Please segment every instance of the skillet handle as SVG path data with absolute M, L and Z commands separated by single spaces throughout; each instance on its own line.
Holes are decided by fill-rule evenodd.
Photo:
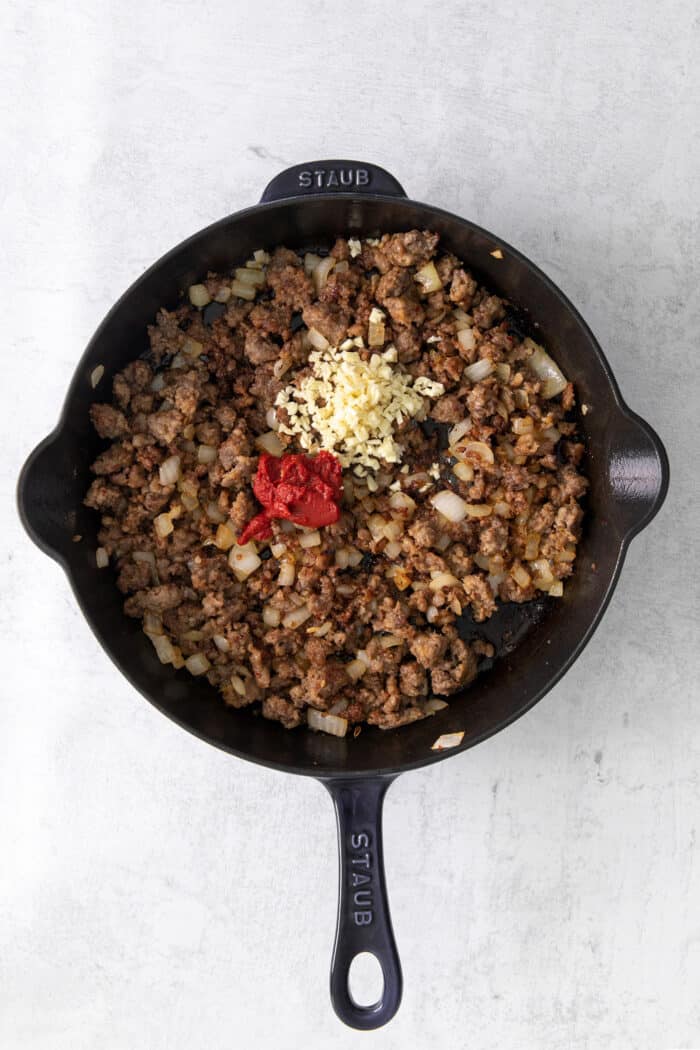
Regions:
M 396 178 L 384 169 L 374 164 L 347 160 L 324 160 L 295 165 L 286 169 L 273 178 L 262 194 L 261 203 L 267 203 L 287 198 L 337 193 L 356 193 L 400 197 L 406 197 L 406 193 Z
M 378 776 L 361 779 L 328 779 L 323 782 L 334 800 L 337 822 L 340 859 L 339 900 L 336 936 L 330 973 L 330 993 L 335 1012 L 342 1021 L 355 1029 L 368 1030 L 379 1028 L 390 1020 L 398 1010 L 402 992 L 402 973 L 391 924 L 384 876 L 381 819 L 384 795 L 394 776 Z M 350 966 L 355 956 L 363 952 L 371 953 L 380 964 L 383 976 L 383 988 L 380 1000 L 369 1006 L 361 1006 L 352 999 L 348 984 Z

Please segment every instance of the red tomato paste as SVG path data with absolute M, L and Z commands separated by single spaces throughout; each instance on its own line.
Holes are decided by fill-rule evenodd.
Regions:
M 241 546 L 252 539 L 267 539 L 272 534 L 271 523 L 272 518 L 289 520 L 300 525 L 317 528 L 337 522 L 339 515 L 339 503 L 342 493 L 342 469 L 339 460 L 328 452 L 322 451 L 313 457 L 302 454 L 287 454 L 277 458 L 265 452 L 261 454 L 256 475 L 253 482 L 253 491 L 265 510 L 248 523 L 238 541 Z

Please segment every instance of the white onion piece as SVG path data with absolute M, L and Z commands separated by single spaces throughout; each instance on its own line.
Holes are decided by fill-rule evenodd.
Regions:
M 185 666 L 190 673 L 194 676 L 199 676 L 207 672 L 211 665 L 206 656 L 202 653 L 196 653 L 185 659 Z
M 470 328 L 474 323 L 474 318 L 463 310 L 458 306 L 452 313 L 457 331 L 460 332 L 464 328 Z
M 442 284 L 439 275 L 433 262 L 429 262 L 419 269 L 415 274 L 415 279 L 421 286 L 424 293 L 428 294 L 442 289 Z
M 470 441 L 463 444 L 460 451 L 462 455 L 478 458 L 487 464 L 494 464 L 494 455 L 490 446 L 483 442 L 477 441 Z
M 164 513 L 157 516 L 154 520 L 155 531 L 159 538 L 164 538 L 174 531 L 174 527 L 172 523 L 171 517 L 169 513 Z
M 474 476 L 474 471 L 470 464 L 459 461 L 453 466 L 452 471 L 458 479 L 464 482 L 469 482 L 473 480 Z
M 525 588 L 529 586 L 531 582 L 531 576 L 522 565 L 517 565 L 511 569 L 511 575 L 519 587 Z
M 235 280 L 245 285 L 258 286 L 262 286 L 265 281 L 265 275 L 263 271 L 253 268 L 246 267 L 235 269 Z
M 266 604 L 263 608 L 262 613 L 262 618 L 265 625 L 272 628 L 279 626 L 281 615 L 279 610 Z
M 304 268 L 307 275 L 311 276 L 318 265 L 321 261 L 321 257 L 314 253 L 306 253 L 304 257 Z
M 218 524 L 226 521 L 226 514 L 221 509 L 217 503 L 213 502 L 208 502 L 205 512 L 208 519 L 212 522 Z
M 220 651 L 225 653 L 230 651 L 230 643 L 226 637 L 222 635 L 217 634 L 212 636 L 212 639 L 217 648 Z
M 362 560 L 363 556 L 362 552 L 354 548 L 350 548 L 348 558 L 350 567 L 357 567 Z
M 389 505 L 391 509 L 400 511 L 409 514 L 413 512 L 416 507 L 416 503 L 411 496 L 403 492 L 393 492 L 389 498 Z
M 272 431 L 278 430 L 279 425 L 277 417 L 276 409 L 274 406 L 267 410 L 266 417 L 266 422 Z
M 347 674 L 353 681 L 357 681 L 366 673 L 368 666 L 366 662 L 356 658 L 348 663 L 345 668 Z
M 257 447 L 271 455 L 277 457 L 281 456 L 284 450 L 284 447 L 274 430 L 272 430 L 258 437 L 255 442 Z
M 159 635 L 163 633 L 162 619 L 160 615 L 150 610 L 145 610 L 143 621 L 143 632 L 149 635 Z
M 189 287 L 188 292 L 189 298 L 192 305 L 198 308 L 202 308 L 212 300 L 205 285 L 201 284 L 195 284 Z
M 91 372 L 90 380 L 92 388 L 95 389 L 99 383 L 103 376 L 105 370 L 104 365 L 100 364 Z
M 393 560 L 401 554 L 402 550 L 401 544 L 395 541 L 390 541 L 386 546 L 383 552 L 387 557 Z
M 275 543 L 270 545 L 270 549 L 273 556 L 278 559 L 282 557 L 286 553 L 287 549 L 286 545 L 283 543 Z
M 337 715 L 326 714 L 309 707 L 307 710 L 307 721 L 310 728 L 330 734 L 339 737 L 345 737 L 348 726 L 348 720 Z
M 230 682 L 235 692 L 244 698 L 246 694 L 246 687 L 242 678 L 238 675 L 235 674 L 231 676 Z
M 229 554 L 229 565 L 237 579 L 241 582 L 258 569 L 262 562 L 257 553 L 254 543 L 251 542 L 242 546 L 237 545 L 231 548 Z
M 166 664 L 173 662 L 175 655 L 175 650 L 170 640 L 167 636 L 160 634 L 149 634 L 148 635 L 156 651 L 157 656 L 161 663 Z
M 204 348 L 202 343 L 189 337 L 187 337 L 184 342 L 182 348 L 182 352 L 190 357 L 199 357 L 202 353 Z
M 464 736 L 464 731 L 460 731 L 441 735 L 431 746 L 431 750 L 442 750 L 452 748 L 457 746 L 461 743 Z
M 449 573 L 445 572 L 440 572 L 430 580 L 429 586 L 431 590 L 437 591 L 445 587 L 460 586 L 460 582 L 456 577 Z
M 450 521 L 454 523 L 460 522 L 467 516 L 468 510 L 468 504 L 459 496 L 455 493 L 449 490 L 444 490 L 433 495 L 429 500 L 435 509 Z
M 439 614 L 439 610 L 435 606 L 431 605 L 428 609 L 426 613 L 426 619 L 428 623 L 432 623 L 436 621 Z
M 132 555 L 134 561 L 146 563 L 155 568 L 155 556 L 153 552 L 145 551 L 135 551 Z
M 467 417 L 455 425 L 448 433 L 448 443 L 450 447 L 457 446 L 462 438 L 471 431 L 472 423 L 471 418 Z
M 310 548 L 321 544 L 321 533 L 317 530 L 312 531 L 303 533 L 302 534 L 299 539 L 300 546 L 303 548 Z
M 483 358 L 464 369 L 464 375 L 470 382 L 475 383 L 479 382 L 486 378 L 493 372 L 494 368 L 493 362 L 487 358 Z
M 105 547 L 98 547 L 95 555 L 96 565 L 99 569 L 107 567 L 109 563 L 109 557 Z
M 282 561 L 277 581 L 279 587 L 290 586 L 294 583 L 295 575 L 295 566 L 294 561 L 290 558 L 286 558 Z
M 327 256 L 320 261 L 314 269 L 312 276 L 313 281 L 317 295 L 321 292 L 327 282 L 328 277 L 335 264 L 336 260 L 331 256 Z
M 528 338 L 523 342 L 524 346 L 532 349 L 532 354 L 526 359 L 525 364 L 542 383 L 541 392 L 543 397 L 551 398 L 562 392 L 567 385 L 567 380 L 557 365 L 541 346 Z
M 389 634 L 379 637 L 379 644 L 382 649 L 387 649 L 400 646 L 403 644 L 403 640 L 398 636 Z
M 349 551 L 345 548 L 338 548 L 335 552 L 334 558 L 336 566 L 341 569 L 346 569 L 349 565 Z
M 231 285 L 231 291 L 233 295 L 248 301 L 254 300 L 256 293 L 256 288 L 240 281 L 234 280 Z
M 158 392 L 165 387 L 165 380 L 163 375 L 160 373 L 155 375 L 150 385 L 150 390 L 154 392 Z
M 468 352 L 475 349 L 476 343 L 474 333 L 470 327 L 462 327 L 457 334 L 457 339 L 461 347 Z
M 561 580 L 557 580 L 550 586 L 548 594 L 552 597 L 563 597 L 563 584 Z
M 424 703 L 424 711 L 428 714 L 433 714 L 448 707 L 449 706 L 447 702 L 436 698 L 431 698 Z
M 484 504 L 467 504 L 467 510 L 466 512 L 469 517 L 478 518 L 483 518 L 492 514 L 492 509 L 490 505 Z
M 310 344 L 315 349 L 322 350 L 326 349 L 330 345 L 327 339 L 315 328 L 310 328 L 307 333 L 307 337 Z
M 302 625 L 312 615 L 311 611 L 305 604 L 287 613 L 282 620 L 282 626 L 291 629 L 295 629 Z
M 179 455 L 174 455 L 167 458 L 159 467 L 159 480 L 162 485 L 171 485 L 176 483 L 180 477 L 180 469 L 181 461 Z
M 212 446 L 204 445 L 199 445 L 197 452 L 197 456 L 199 464 L 212 464 L 217 458 L 217 449 Z
M 231 522 L 226 519 L 217 529 L 214 542 L 216 547 L 220 550 L 225 551 L 229 550 L 236 544 L 237 537 Z

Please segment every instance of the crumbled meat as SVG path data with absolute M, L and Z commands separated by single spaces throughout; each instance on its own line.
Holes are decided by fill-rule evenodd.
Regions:
M 570 383 L 558 398 L 543 399 L 540 383 L 523 364 L 531 350 L 509 319 L 513 307 L 478 283 L 454 254 L 438 252 L 438 235 L 418 230 L 388 235 L 352 254 L 347 240 L 340 237 L 330 251 L 336 263 L 319 291 L 307 273 L 300 253 L 278 247 L 264 266 L 253 302 L 232 297 L 215 318 L 184 301 L 173 311 L 160 310 L 149 331 L 150 351 L 114 376 L 112 404 L 94 404 L 89 411 L 97 434 L 111 444 L 96 456 L 85 505 L 102 515 L 97 542 L 109 552 L 127 615 L 148 621 L 155 613 L 182 659 L 201 652 L 208 660 L 207 680 L 233 710 L 251 705 L 287 728 L 305 724 L 309 707 L 386 729 L 407 725 L 431 712 L 430 694 L 449 696 L 467 685 L 495 651 L 478 633 L 466 643 L 457 634 L 456 619 L 465 615 L 478 624 L 493 615 L 497 601 L 523 603 L 543 594 L 534 584 L 533 558 L 546 561 L 555 581 L 570 576 L 582 527 L 584 447 L 573 416 L 576 395 Z M 269 412 L 279 391 L 306 373 L 312 326 L 335 346 L 349 336 L 368 342 L 369 316 L 376 306 L 385 313 L 385 344 L 396 347 L 396 370 L 444 384 L 445 394 L 425 397 L 425 414 L 395 427 L 404 462 L 381 462 L 365 476 L 345 472 L 346 490 L 338 522 L 319 529 L 319 542 L 311 544 L 290 522 L 273 521 L 271 539 L 253 543 L 259 562 L 244 581 L 233 568 L 237 537 L 260 509 L 252 491 L 260 436 L 271 429 Z M 460 470 L 444 439 L 454 423 L 471 422 L 462 440 L 488 444 L 494 463 L 467 452 L 471 475 Z M 469 503 L 488 504 L 493 512 L 452 522 L 433 507 L 432 498 L 447 486 Z M 476 384 L 465 378 L 465 367 L 480 358 L 507 365 Z M 426 294 L 416 272 L 433 260 L 442 287 Z M 476 339 L 458 341 L 456 309 L 470 313 Z M 231 282 L 231 272 L 202 277 L 212 298 Z M 177 480 L 161 484 L 161 466 L 177 455 Z M 301 451 L 292 435 L 278 434 L 284 449 Z M 277 407 L 276 423 L 289 423 L 291 408 Z M 306 617 L 301 625 L 284 625 L 296 609 Z M 374 351 L 358 340 L 357 352 L 366 361 Z

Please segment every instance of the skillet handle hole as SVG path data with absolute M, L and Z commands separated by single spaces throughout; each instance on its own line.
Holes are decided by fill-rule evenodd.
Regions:
M 352 959 L 348 973 L 348 989 L 352 1002 L 359 1008 L 371 1008 L 377 1006 L 381 1000 L 384 992 L 384 978 L 382 968 L 376 956 L 369 952 L 360 952 Z

